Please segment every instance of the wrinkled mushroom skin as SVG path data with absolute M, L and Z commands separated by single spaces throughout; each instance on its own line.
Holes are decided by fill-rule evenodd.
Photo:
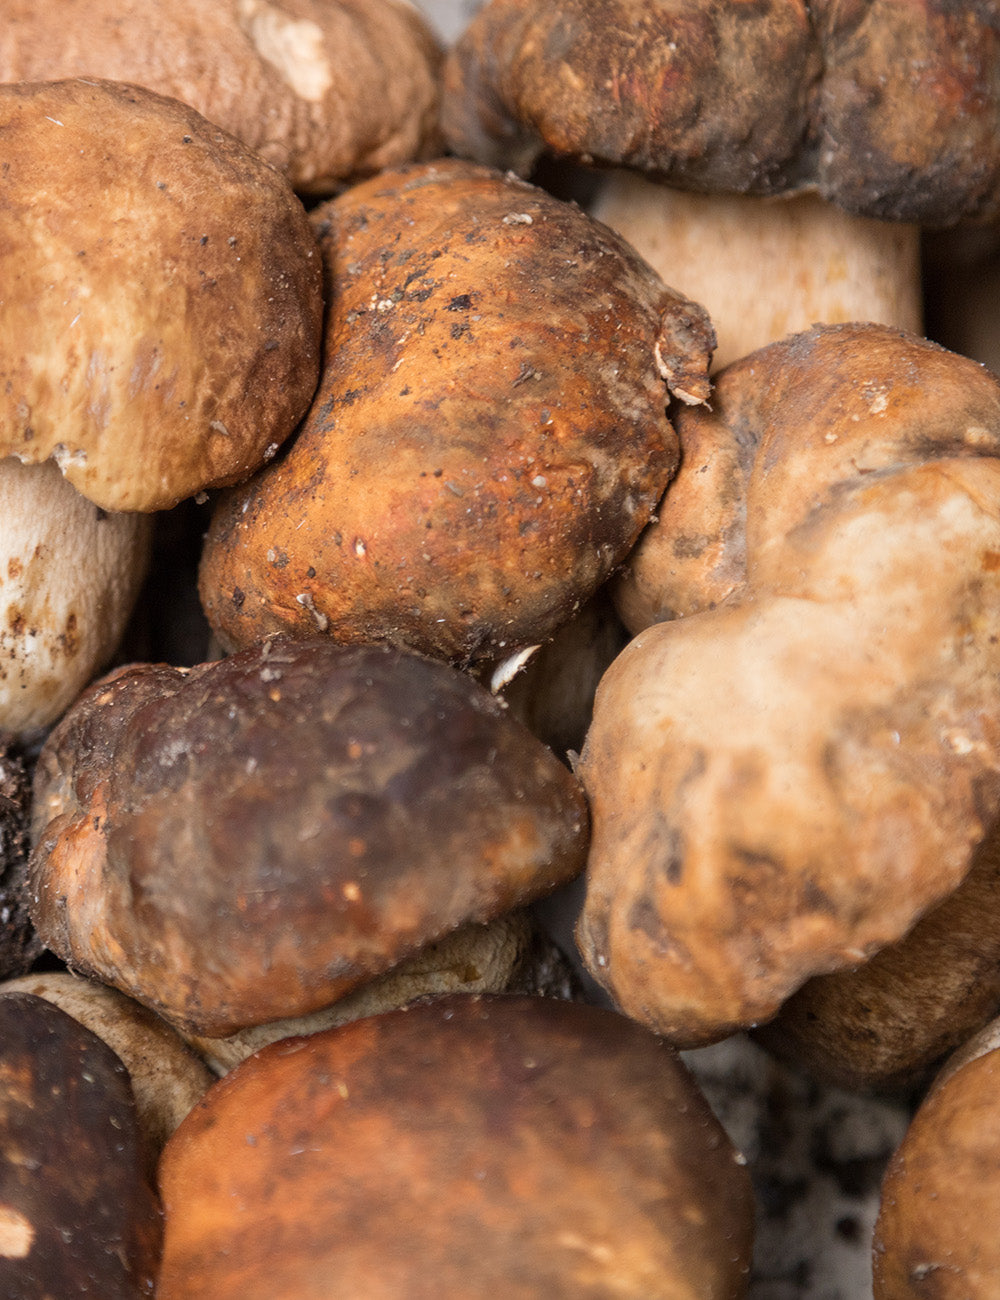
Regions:
M 243 479 L 275 452 L 309 405 L 318 372 L 323 297 L 319 261 L 308 217 L 283 178 L 241 144 L 190 108 L 134 86 L 78 79 L 64 82 L 5 85 L 0 89 L 0 127 L 4 141 L 4 203 L 0 218 L 0 273 L 6 287 L 0 318 L 0 453 L 36 463 L 52 458 L 81 493 L 109 512 L 163 509 L 205 488 Z
M 599 5 L 582 0 L 541 8 L 528 0 L 492 0 L 478 14 L 446 59 L 443 117 L 446 135 L 457 153 L 525 170 L 542 149 L 590 161 L 619 164 L 650 172 L 682 189 L 763 194 L 812 187 L 845 209 L 875 217 L 944 225 L 969 215 L 988 217 L 1000 210 L 1000 24 L 993 4 L 956 5 L 946 0 L 854 0 L 806 5 L 799 0 L 619 0 Z
M 665 412 L 668 385 L 688 401 L 704 401 L 713 334 L 702 309 L 668 290 L 622 240 L 575 208 L 513 178 L 455 160 L 402 169 L 357 186 L 317 211 L 330 303 L 322 378 L 314 402 L 287 455 L 220 501 L 207 538 L 200 579 L 203 607 L 222 644 L 229 649 L 280 630 L 308 636 L 318 630 L 344 642 L 386 640 L 455 661 L 494 657 L 547 638 L 578 609 L 634 544 L 676 466 L 676 438 Z
M 111 658 L 121 640 L 147 570 L 152 532 L 148 516 L 104 511 L 73 489 L 52 462 L 24 465 L 12 456 L 0 461 L 0 729 L 24 738 L 40 737 Z
M 31 1297 L 101 1296 L 109 1300 L 132 1300 L 153 1294 L 162 1236 L 162 1221 L 157 1197 L 144 1171 L 134 1103 L 125 1066 L 105 1043 L 59 1009 L 26 993 L 0 995 L 0 1287 L 6 1296 Z
M 681 1043 L 705 1042 L 774 1015 L 783 1000 L 809 976 L 853 964 L 901 937 L 921 913 L 959 885 L 1000 807 L 1000 730 L 995 685 L 1000 656 L 1000 524 L 994 506 L 1000 490 L 1000 388 L 987 370 L 922 340 L 877 326 L 821 327 L 762 350 L 721 372 L 709 414 L 686 414 L 680 429 L 685 461 L 654 526 L 676 542 L 665 549 L 660 606 L 685 615 L 640 631 L 602 679 L 580 769 L 594 814 L 588 896 L 578 936 L 589 968 L 625 1008 Z
M 146 664 L 122 670 L 87 691 L 49 738 L 36 769 L 31 910 L 42 938 L 74 969 L 103 978 L 189 1030 L 220 1037 L 245 1026 L 313 1011 L 462 923 L 492 918 L 578 874 L 586 852 L 587 813 L 579 785 L 564 766 L 467 676 L 446 666 L 383 647 L 341 647 L 324 640 L 276 641 L 188 672 Z
M 480 10 L 447 58 L 443 118 L 446 135 L 457 152 L 497 164 L 525 168 L 545 146 L 557 153 L 630 166 L 685 180 L 694 189 L 728 188 L 769 194 L 789 186 L 814 83 L 821 69 L 815 39 L 803 0 L 715 0 L 707 5 L 700 0 L 614 0 L 599 5 L 583 0 L 542 7 L 525 0 L 494 0 Z
M 901 940 L 882 949 L 858 968 L 812 978 L 783 1005 L 777 1017 L 758 1031 L 758 1039 L 779 1055 L 806 1065 L 814 1076 L 838 1086 L 855 1089 L 890 1091 L 918 1084 L 937 1061 L 971 1037 L 1000 1007 L 1000 844 L 994 827 L 974 854 L 972 867 L 960 886 L 940 904 L 925 914 Z
M 77 76 L 135 83 L 186 103 L 248 145 L 302 191 L 330 192 L 339 180 L 409 160 L 436 141 L 439 49 L 427 23 L 412 6 L 392 0 L 215 0 L 209 6 L 196 0 L 53 0 L 42 7 L 29 0 L 6 0 L 0 54 L 0 81 L 48 81 Z
M 995 1025 L 958 1054 L 957 1068 L 948 1063 L 915 1115 L 903 1141 L 886 1170 L 873 1245 L 874 1300 L 993 1300 L 1000 1274 L 1000 1238 L 996 1231 L 996 1208 L 1000 1187 L 1000 1118 L 997 1099 L 1000 1094 L 1000 1059 Z
M 747 1172 L 689 1076 L 666 1046 L 642 1028 L 607 1010 L 549 999 L 449 997 L 266 1048 L 218 1083 L 174 1134 L 160 1166 L 168 1222 L 159 1300 L 181 1300 L 195 1287 L 219 1300 L 266 1294 L 276 1300 L 317 1300 L 332 1293 L 376 1299 L 503 1296 L 516 1300 L 643 1297 L 647 1300 L 733 1300 L 745 1293 L 752 1215 Z

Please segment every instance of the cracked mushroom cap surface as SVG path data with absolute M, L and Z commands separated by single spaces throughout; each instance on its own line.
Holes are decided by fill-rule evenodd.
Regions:
M 157 1196 L 147 1174 L 128 1073 L 116 1054 L 97 1036 L 46 1000 L 23 993 L 0 994 L 0 1279 L 7 1295 L 23 1297 L 99 1295 L 110 1300 L 131 1300 L 153 1294 L 162 1238 L 162 1220 Z
M 933 0 L 853 0 L 845 4 L 796 0 L 614 0 L 598 5 L 582 0 L 541 7 L 528 0 L 490 0 L 474 18 L 446 60 L 443 123 L 454 151 L 496 165 L 527 169 L 543 149 L 590 162 L 631 166 L 685 189 L 764 194 L 810 188 L 852 213 L 942 226 L 967 217 L 988 217 L 1000 210 L 1000 24 L 995 3 L 952 5 Z
M 239 481 L 274 454 L 308 406 L 318 373 L 323 296 L 319 260 L 306 212 L 284 179 L 243 144 L 183 104 L 129 84 L 79 79 L 0 86 L 0 124 L 5 140 L 4 206 L 0 218 L 0 270 L 6 287 L 0 317 L 0 453 L 36 464 L 52 458 L 77 490 L 108 512 L 164 509 L 206 488 Z
M 346 642 L 386 640 L 458 662 L 494 657 L 546 639 L 584 603 L 628 552 L 654 509 L 676 465 L 676 438 L 666 413 L 669 389 L 686 402 L 704 401 L 714 333 L 702 308 L 668 289 L 622 239 L 574 207 L 512 177 L 454 159 L 399 169 L 362 183 L 315 211 L 327 276 L 328 314 L 323 372 L 312 406 L 286 455 L 219 501 L 207 537 L 200 577 L 201 602 L 220 642 L 229 650 L 278 631 L 325 634 Z
M 195 0 L 52 0 L 43 6 L 24 0 L 4 0 L 4 41 L 0 51 L 0 82 L 49 81 L 81 76 L 133 83 L 188 104 L 246 144 L 304 192 L 329 192 L 342 180 L 418 157 L 437 141 L 440 49 L 424 18 L 412 5 L 394 0 L 215 0 L 210 6 Z
M 218 1038 L 243 1027 L 314 1011 L 466 922 L 488 920 L 549 891 L 581 871 L 589 821 L 581 787 L 566 767 L 469 677 L 448 666 L 384 646 L 341 647 L 328 640 L 276 640 L 186 672 L 161 665 L 135 665 L 111 675 L 85 693 L 47 740 L 36 769 L 31 884 L 32 917 L 45 943 L 75 970 L 102 978 L 188 1030 Z
M 857 964 L 897 938 L 962 882 L 1000 810 L 1000 722 L 995 683 L 1000 661 L 1000 526 L 994 504 L 1000 491 L 1000 385 L 985 368 L 915 337 L 879 326 L 819 327 L 750 355 L 719 374 L 711 412 L 686 414 L 679 424 L 685 460 L 658 513 L 656 559 L 637 586 L 658 594 L 651 608 L 676 615 L 639 631 L 601 680 L 579 771 L 589 795 L 593 821 L 587 899 L 577 936 L 588 966 L 625 1009 L 686 1046 L 721 1038 L 734 1028 L 765 1021 L 808 976 Z
M 447 997 L 265 1048 L 215 1086 L 172 1137 L 160 1167 L 167 1222 L 160 1300 L 186 1297 L 194 1280 L 220 1300 L 266 1293 L 276 1300 L 309 1300 L 328 1295 L 332 1276 L 343 1294 L 428 1300 L 446 1296 L 608 1300 L 640 1296 L 653 1300 L 736 1300 L 745 1290 L 753 1218 L 747 1171 L 690 1077 L 669 1048 L 641 1027 L 605 1009 L 546 998 Z

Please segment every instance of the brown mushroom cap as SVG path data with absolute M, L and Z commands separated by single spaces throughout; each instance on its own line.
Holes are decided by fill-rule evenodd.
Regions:
M 806 982 L 756 1036 L 771 1050 L 806 1065 L 814 1076 L 842 1087 L 886 1091 L 911 1087 L 925 1078 L 937 1062 L 979 1030 L 1000 1008 L 1000 846 L 994 827 L 973 855 L 972 867 L 961 884 L 936 907 L 925 913 L 905 936 L 884 948 L 859 967 L 816 977 Z
M 218 1083 L 172 1137 L 160 1167 L 167 1218 L 160 1300 L 178 1300 L 195 1283 L 218 1300 L 266 1293 L 275 1300 L 329 1296 L 332 1277 L 342 1295 L 436 1300 L 439 1296 L 595 1299 L 642 1296 L 646 1300 L 735 1300 L 746 1288 L 752 1214 L 747 1171 L 685 1070 L 667 1047 L 642 1028 L 604 1009 L 550 999 L 449 997 L 266 1048 Z
M 145 1173 L 133 1099 L 125 1067 L 105 1043 L 56 1007 L 29 994 L 13 993 L 0 996 L 0 1041 L 3 1045 L 0 1078 L 0 1274 L 6 1295 L 24 1297 L 99 1295 L 107 1300 L 133 1300 L 154 1291 L 162 1228 L 158 1200 Z
M 682 1043 L 705 1042 L 769 1017 L 808 976 L 854 964 L 902 936 L 920 914 L 958 886 L 1000 810 L 1000 730 L 996 689 L 1000 619 L 1000 524 L 992 504 L 1000 490 L 1000 385 L 984 368 L 917 338 L 877 326 L 822 327 L 759 351 L 721 372 L 710 412 L 682 414 L 683 466 L 659 510 L 660 555 L 658 608 L 683 616 L 645 628 L 602 678 L 580 768 L 594 815 L 587 900 L 578 934 L 588 966 L 625 1009 Z
M 5 39 L 0 55 L 0 82 L 47 81 L 81 76 L 134 83 L 188 104 L 247 145 L 278 170 L 300 191 L 330 193 L 341 180 L 409 160 L 436 143 L 440 52 L 427 22 L 415 8 L 398 0 L 190 0 L 50 0 L 43 6 L 28 0 L 4 0 Z
M 242 479 L 276 451 L 309 404 L 317 376 L 322 304 L 319 260 L 305 210 L 281 176 L 240 143 L 184 105 L 133 86 L 82 79 L 55 83 L 3 85 L 0 89 L 0 125 L 4 134 L 4 204 L 0 219 L 0 272 L 6 286 L 0 319 L 0 453 L 36 463 L 53 458 L 76 489 L 108 511 L 159 510 L 205 488 Z
M 66 971 L 39 971 L 0 982 L 0 996 L 16 993 L 29 994 L 53 1004 L 106 1043 L 118 1057 L 128 1072 L 143 1148 L 147 1155 L 151 1176 L 166 1140 L 215 1079 L 207 1066 L 167 1023 L 134 1000 L 97 981 L 82 979 Z
M 687 401 L 704 401 L 713 333 L 701 308 L 667 289 L 623 240 L 573 207 L 513 178 L 457 160 L 387 172 L 317 210 L 330 302 L 323 375 L 311 409 L 285 456 L 219 502 L 206 543 L 199 586 L 206 613 L 222 644 L 230 649 L 281 630 L 305 636 L 320 631 L 345 642 L 386 640 L 456 661 L 494 657 L 547 638 L 574 613 L 629 551 L 654 508 L 676 464 L 676 440 L 666 416 L 666 384 Z
M 36 769 L 31 911 L 44 942 L 73 968 L 102 978 L 190 1030 L 221 1037 L 242 1027 L 315 1010 L 466 921 L 487 920 L 552 889 L 581 870 L 586 851 L 587 813 L 580 786 L 565 767 L 468 676 L 439 663 L 385 647 L 341 647 L 324 638 L 300 643 L 282 639 L 186 672 L 149 664 L 122 669 L 85 693 L 48 739 Z
M 530 0 L 489 0 L 456 44 L 446 63 L 443 122 L 455 152 L 495 164 L 526 169 L 541 150 L 650 171 L 683 189 L 764 194 L 811 187 L 850 212 L 941 225 L 969 216 L 987 217 L 1000 210 L 1000 34 L 992 5 L 941 5 L 932 0 L 861 0 L 848 4 L 769 0 L 750 5 L 737 0 L 611 0 L 598 6 L 584 0 L 539 7 Z
M 1000 1235 L 996 1230 L 996 1207 L 1000 1191 L 1000 1062 L 994 1028 L 991 1043 L 985 1038 L 974 1053 L 962 1052 L 963 1062 L 955 1070 L 947 1067 L 918 1110 L 885 1175 L 873 1249 L 874 1300 L 993 1300 L 1000 1275 Z

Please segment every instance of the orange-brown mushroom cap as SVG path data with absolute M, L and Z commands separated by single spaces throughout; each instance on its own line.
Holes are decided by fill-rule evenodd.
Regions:
M 576 1300 L 735 1300 L 745 1292 L 752 1214 L 747 1171 L 694 1084 L 669 1048 L 642 1028 L 608 1010 L 551 999 L 448 997 L 265 1048 L 215 1086 L 173 1135 L 160 1166 L 167 1222 L 160 1300 L 181 1300 L 195 1284 L 218 1300 L 318 1300 L 333 1293 L 379 1300 L 447 1297 Z

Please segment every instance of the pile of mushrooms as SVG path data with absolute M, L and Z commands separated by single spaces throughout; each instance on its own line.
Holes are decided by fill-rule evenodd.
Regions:
M 1000 217 L 1000 9 L 882 0 L 856 4 L 487 0 L 450 47 L 405 0 L 259 0 L 40 7 L 11 0 L 0 55 L 0 270 L 0 1042 L 0 1277 L 10 1295 L 139 1297 L 567 1297 L 720 1300 L 835 1294 L 839 1300 L 992 1295 L 998 1264 L 988 1210 L 996 1047 L 1000 794 L 1000 379 L 949 342 L 975 332 L 924 336 L 920 227 L 936 227 L 940 265 Z M 793 1219 L 825 1177 L 868 1162 L 854 1202 L 837 1201 L 836 1228 L 865 1266 L 832 1292 L 775 1242 L 779 1200 Z M 799 1174 L 780 1166 L 780 1124 L 809 1099 L 826 1118 Z

